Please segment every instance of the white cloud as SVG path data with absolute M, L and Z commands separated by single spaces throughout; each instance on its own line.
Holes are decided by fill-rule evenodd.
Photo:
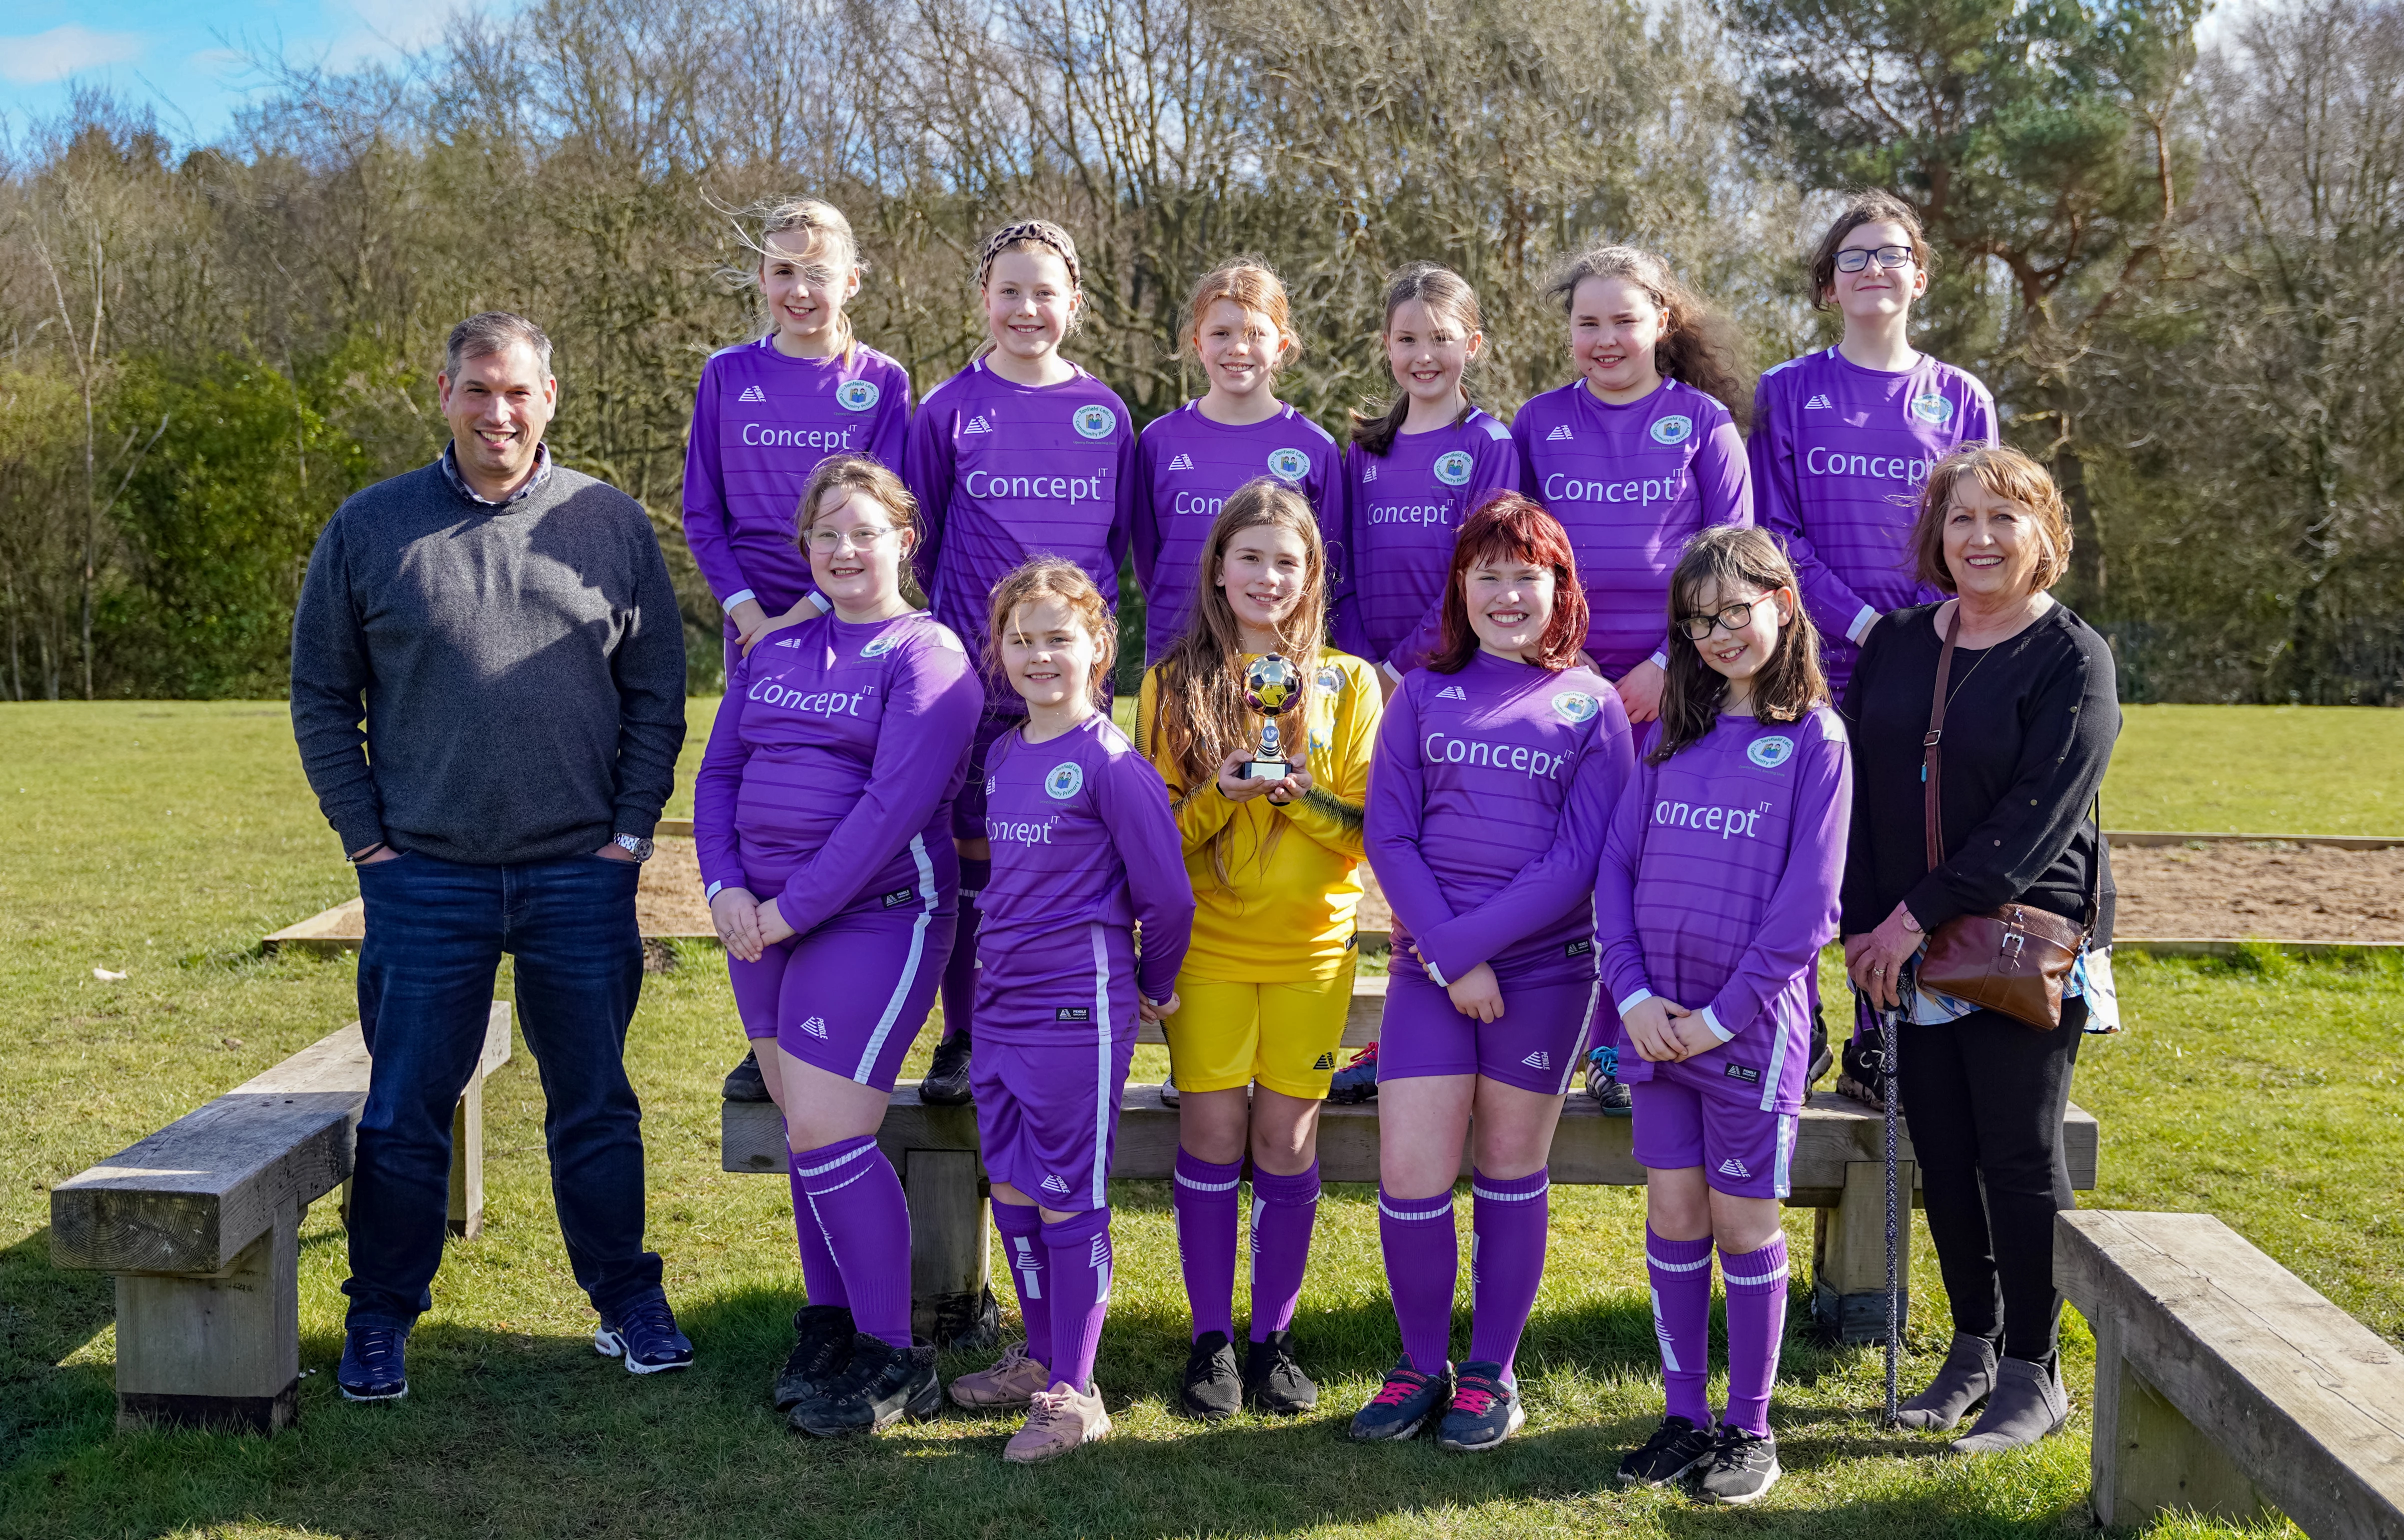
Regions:
M 21 85 L 45 84 L 61 80 L 88 69 L 133 60 L 145 50 L 147 40 L 139 34 L 96 33 L 77 24 L 64 24 L 35 35 L 0 38 L 0 78 Z

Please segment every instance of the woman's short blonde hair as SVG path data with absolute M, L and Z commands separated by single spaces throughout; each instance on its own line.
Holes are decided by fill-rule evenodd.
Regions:
M 1958 451 L 1936 464 L 1923 486 L 1911 541 L 1917 578 L 1953 595 L 1959 587 L 1945 560 L 1944 529 L 1954 488 L 1963 478 L 1972 478 L 1992 495 L 2020 506 L 2030 515 L 2046 546 L 2034 570 L 2032 591 L 2048 590 L 2066 573 L 2073 539 L 2065 501 L 2048 472 L 2027 454 L 2010 447 L 1979 445 Z

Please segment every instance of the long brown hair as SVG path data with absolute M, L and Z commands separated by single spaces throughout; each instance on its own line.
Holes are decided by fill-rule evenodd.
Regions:
M 1087 683 L 1087 697 L 1098 707 L 1103 700 L 1103 687 L 1115 661 L 1117 639 L 1112 615 L 1097 585 L 1081 565 L 1057 556 L 1040 555 L 1026 562 L 995 585 L 989 601 L 987 635 L 983 651 L 988 673 L 999 678 L 1007 674 L 999 654 L 1003 636 L 1024 606 L 1047 599 L 1059 601 L 1096 643 L 1097 658 Z
M 1828 696 L 1816 630 L 1802 604 L 1798 576 L 1779 538 L 1760 527 L 1720 525 L 1704 529 L 1688 543 L 1672 576 L 1668 607 L 1671 636 L 1666 679 L 1660 700 L 1661 736 L 1646 761 L 1656 765 L 1706 736 L 1714 728 L 1729 682 L 1702 660 L 1699 648 L 1677 630 L 1681 617 L 1696 610 L 1707 585 L 1722 601 L 1737 588 L 1753 587 L 1766 594 L 1782 587 L 1795 598 L 1792 618 L 1782 623 L 1777 649 L 1752 682 L 1751 704 L 1755 720 L 1762 725 L 1796 721 Z
M 915 578 L 914 557 L 926 537 L 917 501 L 898 475 L 870 456 L 842 452 L 823 459 L 808 478 L 797 505 L 794 543 L 806 556 L 808 532 L 829 506 L 832 493 L 862 491 L 885 506 L 897 528 L 908 529 L 913 538 L 911 549 L 899 555 L 899 590 L 902 598 L 915 608 L 925 609 L 929 603 Z
M 1226 499 L 1202 552 L 1195 611 L 1183 633 L 1155 668 L 1153 719 L 1142 751 L 1152 755 L 1155 738 L 1181 786 L 1181 797 L 1210 793 L 1224 757 L 1255 742 L 1259 724 L 1243 701 L 1241 628 L 1219 581 L 1223 554 L 1236 534 L 1255 527 L 1275 526 L 1292 531 L 1306 547 L 1306 568 L 1299 600 L 1278 630 L 1278 650 L 1296 665 L 1302 693 L 1285 716 L 1293 724 L 1307 724 L 1316 697 L 1318 666 L 1326 621 L 1326 558 L 1314 514 L 1302 493 L 1267 477 L 1246 483 Z M 1212 843 L 1212 867 L 1223 885 L 1226 881 L 1224 848 L 1230 829 L 1223 828 Z M 1265 862 L 1283 825 L 1274 825 L 1260 855 Z
M 1448 675 L 1466 667 L 1480 646 L 1468 617 L 1464 586 L 1469 569 L 1483 562 L 1512 560 L 1551 568 L 1556 582 L 1552 615 L 1540 642 L 1536 665 L 1557 673 L 1572 664 L 1584 644 L 1590 617 L 1577 572 L 1572 546 L 1563 527 L 1540 505 L 1519 493 L 1506 491 L 1490 495 L 1464 522 L 1457 539 L 1442 601 L 1441 642 L 1428 667 Z
M 1590 279 L 1621 279 L 1643 290 L 1663 313 L 1665 329 L 1655 350 L 1656 368 L 1664 378 L 1678 381 L 1721 401 L 1741 429 L 1750 423 L 1751 398 L 1741 378 L 1742 338 L 1731 324 L 1677 279 L 1662 257 L 1627 245 L 1602 244 L 1589 249 L 1556 271 L 1544 293 L 1561 303 L 1565 315 L 1572 312 L 1577 286 Z
M 1385 292 L 1381 337 L 1391 330 L 1393 314 L 1404 304 L 1417 299 L 1431 312 L 1461 327 L 1464 336 L 1482 330 L 1482 312 L 1474 288 L 1460 275 L 1435 262 L 1423 260 L 1408 264 L 1391 276 Z M 1388 455 L 1407 417 L 1411 396 L 1398 382 L 1395 397 L 1383 413 L 1375 417 L 1351 412 L 1352 440 L 1371 454 L 1381 458 Z M 1464 407 L 1456 425 L 1475 409 L 1468 398 L 1465 368 L 1462 385 Z

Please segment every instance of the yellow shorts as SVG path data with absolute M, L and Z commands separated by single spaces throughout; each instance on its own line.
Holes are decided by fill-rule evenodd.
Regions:
M 1306 1100 L 1323 1100 L 1329 1090 L 1350 1006 L 1354 971 L 1349 966 L 1331 978 L 1271 983 L 1221 982 L 1181 974 L 1176 984 L 1181 1009 L 1164 1022 L 1175 1083 L 1181 1091 L 1204 1092 L 1242 1088 L 1256 1081 L 1276 1091 Z

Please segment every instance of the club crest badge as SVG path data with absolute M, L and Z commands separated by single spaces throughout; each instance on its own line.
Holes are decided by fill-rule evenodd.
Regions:
M 1267 466 L 1272 473 L 1284 481 L 1291 483 L 1300 482 L 1309 471 L 1309 459 L 1303 451 L 1289 446 L 1273 450 L 1267 457 Z
M 1473 458 L 1464 451 L 1452 451 L 1437 458 L 1433 466 L 1433 473 L 1439 481 L 1447 486 L 1458 487 L 1465 485 L 1470 479 L 1474 466 Z
M 1116 429 L 1116 417 L 1111 409 L 1097 404 L 1091 404 L 1079 408 L 1072 415 L 1072 425 L 1081 436 L 1090 439 L 1108 438 Z
M 1315 681 L 1319 688 L 1331 694 L 1340 693 L 1344 680 L 1339 671 L 1332 667 L 1322 667 L 1316 673 Z
M 872 659 L 880 658 L 889 652 L 898 644 L 899 638 L 889 631 L 874 637 L 862 646 L 860 655 L 862 659 Z
M 1747 747 L 1746 756 L 1754 765 L 1767 770 L 1774 770 L 1785 763 L 1792 756 L 1795 745 L 1793 738 L 1782 736 L 1771 736 L 1758 739 Z
M 874 407 L 880 399 L 881 392 L 875 382 L 863 379 L 855 379 L 843 382 L 834 393 L 836 401 L 844 409 L 853 412 L 865 411 Z
M 1683 414 L 1661 417 L 1651 424 L 1650 433 L 1655 441 L 1669 447 L 1684 443 L 1691 437 L 1694 427 L 1693 419 Z
M 1043 784 L 1046 794 L 1055 800 L 1065 800 L 1074 796 L 1081 790 L 1083 783 L 1082 768 L 1072 760 L 1055 766 L 1046 776 Z
M 1600 712 L 1600 704 L 1594 696 L 1580 691 L 1565 691 L 1553 697 L 1551 703 L 1556 712 L 1566 724 L 1579 725 L 1592 719 Z
M 1913 396 L 1909 403 L 1910 415 L 1923 422 L 1941 426 L 1950 423 L 1955 412 L 1954 404 L 1943 395 L 1934 392 L 1928 392 Z

